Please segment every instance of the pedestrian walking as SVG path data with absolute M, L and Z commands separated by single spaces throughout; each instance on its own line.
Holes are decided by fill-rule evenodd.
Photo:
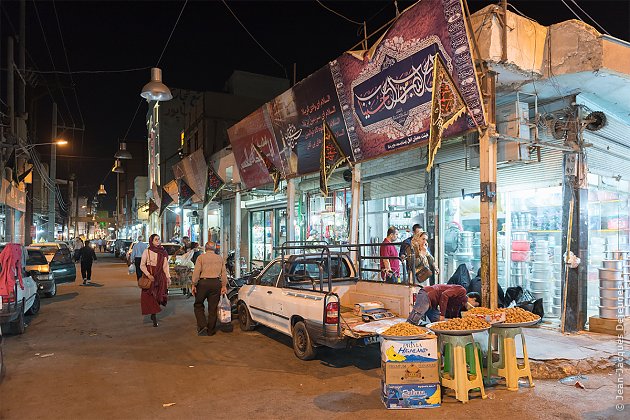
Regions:
M 144 252 L 148 247 L 148 244 L 144 240 L 143 236 L 140 236 L 137 238 L 138 242 L 134 246 L 130 258 L 131 263 L 135 265 L 136 273 L 138 280 L 142 276 L 141 263 L 142 256 Z
M 201 255 L 197 258 L 192 277 L 192 293 L 195 297 L 194 308 L 194 313 L 196 318 L 198 335 L 213 335 L 216 333 L 217 309 L 219 301 L 221 295 L 227 293 L 227 278 L 223 258 L 215 253 L 216 247 L 216 243 L 210 241 L 205 244 L 205 253 Z M 206 299 L 208 302 L 208 315 L 206 320 L 204 303 Z
M 142 315 L 151 315 L 151 319 L 154 327 L 158 326 L 156 313 L 162 312 L 160 306 L 166 306 L 167 302 L 167 289 L 171 282 L 168 263 L 168 255 L 166 250 L 161 245 L 160 236 L 156 234 L 152 234 L 149 239 L 149 246 L 142 254 L 140 267 L 143 273 L 152 280 L 151 286 L 147 289 L 141 289 L 141 305 Z
M 79 249 L 78 256 L 78 260 L 80 261 L 81 271 L 83 281 L 83 285 L 89 284 L 91 280 L 92 269 L 92 265 L 97 259 L 94 249 L 90 245 L 90 241 L 86 239 L 85 245 Z

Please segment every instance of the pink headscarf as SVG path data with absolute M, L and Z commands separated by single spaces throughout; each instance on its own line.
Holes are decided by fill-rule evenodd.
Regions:
M 22 291 L 24 288 L 22 276 L 22 245 L 14 243 L 8 243 L 0 254 L 0 264 L 1 268 L 0 275 L 0 296 L 7 296 L 15 289 L 15 275 L 17 272 L 17 276 Z

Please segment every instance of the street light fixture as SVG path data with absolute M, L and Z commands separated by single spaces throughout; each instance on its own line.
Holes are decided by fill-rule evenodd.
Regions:
M 99 189 L 97 193 L 97 195 L 106 195 L 107 193 L 105 189 L 104 184 L 101 184 Z
M 112 168 L 112 172 L 117 173 L 125 173 L 124 169 L 121 165 L 121 163 L 119 159 L 116 159 L 114 167 Z
M 117 159 L 132 159 L 132 155 L 131 154 L 126 148 L 126 144 L 125 142 L 121 142 L 119 146 L 119 150 L 115 153 L 114 157 Z
M 162 74 L 161 69 L 157 68 L 151 68 L 151 81 L 143 87 L 140 95 L 148 101 L 167 101 L 173 98 L 173 97 L 169 89 L 162 81 Z

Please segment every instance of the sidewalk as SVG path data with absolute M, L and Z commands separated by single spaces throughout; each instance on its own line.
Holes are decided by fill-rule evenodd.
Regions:
M 630 370 L 630 343 L 627 339 L 619 342 L 617 336 L 586 332 L 570 334 L 564 334 L 557 330 L 544 325 L 537 328 L 523 328 L 526 340 L 529 359 L 533 377 L 542 379 L 549 378 L 561 378 L 566 376 L 594 372 L 596 371 L 600 373 L 614 370 L 619 360 L 619 356 L 623 357 L 626 368 Z M 522 357 L 522 349 L 518 348 L 518 354 Z

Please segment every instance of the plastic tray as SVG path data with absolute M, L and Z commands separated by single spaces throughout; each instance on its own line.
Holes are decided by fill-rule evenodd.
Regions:
M 434 333 L 438 334 L 458 336 L 468 335 L 470 334 L 477 333 L 489 330 L 490 327 L 486 328 L 470 330 L 442 330 L 435 328 L 440 322 L 436 322 L 428 325 L 427 327 L 431 329 Z M 497 325 L 499 324 L 494 324 Z
M 525 327 L 532 326 L 540 322 L 541 321 L 540 317 L 538 320 L 528 321 L 529 322 L 513 323 L 499 323 L 491 325 L 494 327 L 501 328 L 510 328 Z

